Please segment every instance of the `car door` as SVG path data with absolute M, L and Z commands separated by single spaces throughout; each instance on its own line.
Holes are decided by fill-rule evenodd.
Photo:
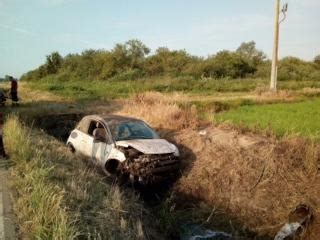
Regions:
M 76 139 L 73 143 L 76 150 L 85 156 L 90 157 L 89 147 L 88 144 L 90 144 L 90 135 L 89 137 L 88 132 L 90 121 L 91 120 L 87 118 L 83 118 L 79 123 L 75 130 L 76 136 L 77 134 Z
M 94 139 L 93 141 L 92 150 L 92 158 L 97 165 L 100 165 L 105 163 L 108 156 L 111 150 L 112 146 L 111 140 L 109 135 L 108 132 L 104 126 L 103 127 L 103 134 L 105 137 L 105 139 L 103 140 L 98 140 Z

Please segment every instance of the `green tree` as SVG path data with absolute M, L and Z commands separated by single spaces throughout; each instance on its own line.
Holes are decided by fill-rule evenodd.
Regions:
M 256 43 L 253 41 L 249 42 L 243 42 L 236 51 L 236 53 L 237 53 L 247 61 L 252 68 L 256 69 L 258 65 L 262 63 L 266 58 L 266 55 L 261 51 L 256 48 Z
M 145 67 L 147 72 L 151 75 L 160 74 L 164 73 L 172 76 L 176 76 L 182 74 L 183 74 L 187 64 L 191 62 L 191 56 L 184 50 L 171 50 L 165 47 L 161 47 L 156 50 L 156 52 L 154 55 L 147 59 Z
M 320 54 L 318 55 L 314 58 L 314 63 L 320 66 Z
M 204 70 L 205 74 L 205 76 L 209 77 L 220 78 L 240 78 L 244 77 L 248 74 L 252 74 L 252 70 L 247 62 L 238 54 L 234 52 L 224 50 L 219 52 L 215 55 L 210 57 L 206 60 L 206 66 Z
M 280 61 L 278 75 L 278 79 L 281 80 L 295 80 L 299 81 L 308 80 L 312 80 L 317 78 L 318 74 L 315 74 L 316 70 L 316 69 L 313 63 L 301 60 L 301 59 L 294 57 L 285 57 Z
M 46 73 L 49 74 L 53 74 L 57 73 L 62 64 L 63 60 L 63 59 L 59 53 L 58 52 L 54 52 L 52 53 L 46 57 L 46 65 L 45 63 L 46 69 Z
M 139 40 L 133 39 L 134 40 L 130 40 L 123 44 L 117 44 L 112 51 L 113 56 L 117 66 L 123 69 L 127 67 L 128 68 L 140 68 L 142 67 L 142 63 L 146 56 L 150 53 L 150 49 L 144 44 Z
M 127 52 L 127 56 L 128 56 L 130 60 L 131 68 L 140 67 L 143 60 L 150 52 L 150 49 L 144 44 L 140 41 L 135 39 L 131 40 L 130 40 L 125 43 L 125 47 Z

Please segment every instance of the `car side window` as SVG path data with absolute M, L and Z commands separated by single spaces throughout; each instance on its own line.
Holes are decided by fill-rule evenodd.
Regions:
M 92 120 L 89 125 L 88 131 L 88 135 L 92 136 L 94 138 L 99 141 L 104 142 L 108 144 L 110 143 L 110 140 L 109 135 L 106 130 L 105 128 L 100 122 Z
M 97 121 L 92 121 L 94 120 L 90 121 L 89 127 L 87 133 L 88 135 L 93 136 L 93 134 L 94 130 L 98 127 L 96 127 L 97 123 Z
M 79 123 L 76 128 L 77 129 L 82 132 L 85 133 L 89 132 L 88 131 L 88 126 L 90 121 L 87 119 L 82 119 Z

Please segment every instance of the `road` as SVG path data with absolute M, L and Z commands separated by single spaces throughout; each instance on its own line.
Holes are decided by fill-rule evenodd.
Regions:
M 8 164 L 9 164 L 7 160 L 0 158 L 0 240 L 11 240 L 16 239 L 15 233 L 14 216 L 12 209 L 9 189 L 8 182 L 8 172 L 7 168 Z

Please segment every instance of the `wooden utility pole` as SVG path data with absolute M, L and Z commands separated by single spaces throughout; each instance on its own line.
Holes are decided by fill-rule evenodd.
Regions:
M 279 40 L 279 23 L 280 5 L 280 0 L 276 0 L 275 9 L 275 16 L 274 35 L 274 40 L 273 53 L 272 62 L 271 79 L 270 90 L 272 91 L 276 91 L 277 89 L 277 78 L 278 62 L 278 58 Z

